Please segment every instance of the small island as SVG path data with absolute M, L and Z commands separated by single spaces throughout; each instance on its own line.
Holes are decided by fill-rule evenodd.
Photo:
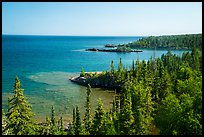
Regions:
M 91 49 L 86 49 L 86 51 L 92 51 L 105 52 L 144 52 L 141 50 L 132 50 L 128 51 L 124 50 L 110 49 L 103 49 L 89 48 Z
M 113 49 L 104 49 L 90 48 L 85 50 L 87 51 L 91 51 L 106 52 L 144 52 L 141 50 L 136 50 L 129 47 L 131 46 L 124 45 L 120 45 L 106 44 L 105 47 L 111 48 Z

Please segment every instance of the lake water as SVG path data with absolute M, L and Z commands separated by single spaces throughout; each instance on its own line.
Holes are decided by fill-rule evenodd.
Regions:
M 15 81 L 15 76 L 18 75 L 21 81 L 24 90 L 24 93 L 32 105 L 33 110 L 36 115 L 36 119 L 45 119 L 45 116 L 51 116 L 51 106 L 54 105 L 57 115 L 63 115 L 68 117 L 72 116 L 72 108 L 78 105 L 83 114 L 86 97 L 86 87 L 74 84 L 67 79 L 70 77 L 79 75 L 82 66 L 85 71 L 104 71 L 109 70 L 111 61 L 114 60 L 115 67 L 116 69 L 121 57 L 124 66 L 131 66 L 132 60 L 134 59 L 147 60 L 154 56 L 154 50 L 143 49 L 143 52 L 135 53 L 136 52 L 128 53 L 97 52 L 85 51 L 88 48 L 103 48 L 105 44 L 122 44 L 131 42 L 139 39 L 141 37 L 118 37 L 112 36 L 108 37 L 96 36 L 30 36 L 8 35 L 3 35 L 2 38 L 2 107 L 7 108 L 7 100 L 8 96 L 12 95 L 13 86 Z M 108 110 L 114 94 L 112 91 L 103 90 L 99 88 L 94 88 L 91 95 L 93 108 L 95 108 L 98 97 L 102 99 L 104 105 Z M 165 50 L 156 50 L 156 58 L 168 52 Z M 178 55 L 182 55 L 183 50 L 174 50 L 171 52 Z

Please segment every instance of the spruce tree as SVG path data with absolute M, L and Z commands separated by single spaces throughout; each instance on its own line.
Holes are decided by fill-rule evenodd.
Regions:
M 58 127 L 59 127 L 58 131 L 59 133 L 57 134 L 61 135 L 65 135 L 67 133 L 64 131 L 64 127 L 63 120 L 62 116 L 61 116 L 58 122 L 59 123 Z
M 104 119 L 103 126 L 102 130 L 104 131 L 104 135 L 116 135 L 116 132 L 113 120 L 113 116 L 112 118 L 111 112 L 107 112 L 105 115 Z
M 76 111 L 74 107 L 73 110 L 73 118 L 72 123 L 69 124 L 68 133 L 68 135 L 75 135 L 75 131 L 76 117 Z
M 52 105 L 51 112 L 52 112 L 51 115 L 51 121 L 53 126 L 57 125 L 56 124 L 56 114 L 53 106 Z
M 100 98 L 98 101 L 98 105 L 96 110 L 95 111 L 95 115 L 93 121 L 93 128 L 91 132 L 92 135 L 103 135 L 105 134 L 103 129 L 103 125 L 105 112 L 103 108 L 103 104 Z
M 51 129 L 51 121 L 49 117 L 47 115 L 46 118 L 46 125 L 43 129 L 42 135 L 50 135 Z
M 14 95 L 8 99 L 8 111 L 6 114 L 6 116 L 9 122 L 6 127 L 6 131 L 8 128 L 10 132 L 11 130 L 11 134 L 18 135 L 29 135 L 34 134 L 33 122 L 32 117 L 34 116 L 34 112 L 33 114 L 31 106 L 28 102 L 25 97 L 23 93 L 24 90 L 21 88 L 21 84 L 19 79 L 16 75 L 14 87 L 13 93 L 14 91 Z
M 83 77 L 85 76 L 84 68 L 82 66 L 80 76 Z
M 134 101 L 134 106 L 135 104 L 133 111 L 133 115 L 135 119 L 134 126 L 135 124 L 135 130 L 136 134 L 141 135 L 146 135 L 150 133 L 150 126 L 152 122 L 153 118 L 152 117 L 152 113 L 154 109 L 153 108 L 153 104 L 151 94 L 151 88 L 150 86 L 144 87 L 144 82 L 142 81 L 137 85 L 133 85 L 136 86 L 132 89 L 134 89 L 134 94 L 132 94 Z
M 9 129 L 5 130 L 8 123 L 8 121 L 2 108 L 2 135 L 8 135 L 9 133 Z
M 114 63 L 112 59 L 110 69 L 111 74 L 114 74 Z
M 121 110 L 119 119 L 120 121 L 120 134 L 123 135 L 130 135 L 134 133 L 133 129 L 133 125 L 134 119 L 132 110 L 131 97 L 130 95 L 125 96 L 124 94 L 124 101 L 122 110 Z
M 75 131 L 75 135 L 79 135 L 83 134 L 83 130 L 82 125 L 80 113 L 78 106 L 76 106 L 76 118 Z
M 113 100 L 112 117 L 113 123 L 113 124 L 115 128 L 115 132 L 118 133 L 119 133 L 119 121 L 120 123 L 119 118 L 119 113 L 120 115 L 119 110 L 120 109 L 119 106 L 120 102 L 119 104 L 119 98 L 118 100 L 119 96 L 115 96 Z
M 120 60 L 118 67 L 118 71 L 121 72 L 123 70 L 122 59 L 121 57 Z
M 133 58 L 132 65 L 132 70 L 134 73 L 135 67 L 134 60 Z
M 56 123 L 56 114 L 53 106 L 52 105 L 51 111 L 52 115 L 51 113 L 51 129 L 50 134 L 53 135 L 57 135 L 58 133 L 58 131 Z
M 90 100 L 91 102 L 90 95 L 92 91 L 91 92 L 91 87 L 88 83 L 87 92 L 87 98 L 85 107 L 86 109 L 84 122 L 85 126 L 86 133 L 89 134 L 90 134 L 90 129 L 92 124 L 91 115 L 91 104 Z

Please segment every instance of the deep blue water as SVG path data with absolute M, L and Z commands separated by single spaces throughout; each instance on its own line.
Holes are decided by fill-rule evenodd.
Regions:
M 103 48 L 105 44 L 122 44 L 131 42 L 139 39 L 141 37 L 116 37 L 112 36 L 108 37 L 96 36 L 31 36 L 9 35 L 2 35 L 2 76 L 3 108 L 6 106 L 7 98 L 12 92 L 15 76 L 18 75 L 25 90 L 25 94 L 29 99 L 32 104 L 33 108 L 37 115 L 44 115 L 44 108 L 48 107 L 49 108 L 51 104 L 57 107 L 61 106 L 61 112 L 68 114 L 72 111 L 70 106 L 82 102 L 79 98 L 85 98 L 85 94 L 86 88 L 72 83 L 68 80 L 68 76 L 73 76 L 77 74 L 81 71 L 81 67 L 83 67 L 85 71 L 105 71 L 109 69 L 111 60 L 114 60 L 115 67 L 116 69 L 121 57 L 124 65 L 131 65 L 133 59 L 147 60 L 154 56 L 154 50 L 145 50 L 141 53 L 120 53 L 98 52 L 89 52 L 84 50 L 92 47 Z M 101 90 L 97 89 L 93 96 L 100 97 L 105 99 L 109 95 Z M 166 50 L 156 50 L 156 58 L 167 52 Z M 182 55 L 183 50 L 174 50 L 173 53 Z M 63 109 L 68 107 L 69 111 L 65 112 Z M 51 112 L 47 112 L 46 115 L 50 113 Z

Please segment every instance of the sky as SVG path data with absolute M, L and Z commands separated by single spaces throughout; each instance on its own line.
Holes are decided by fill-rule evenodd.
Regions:
M 2 2 L 2 34 L 29 35 L 64 35 L 87 36 L 135 36 L 166 35 L 189 34 L 193 34 L 202 33 L 202 2 L 58 2 Z

